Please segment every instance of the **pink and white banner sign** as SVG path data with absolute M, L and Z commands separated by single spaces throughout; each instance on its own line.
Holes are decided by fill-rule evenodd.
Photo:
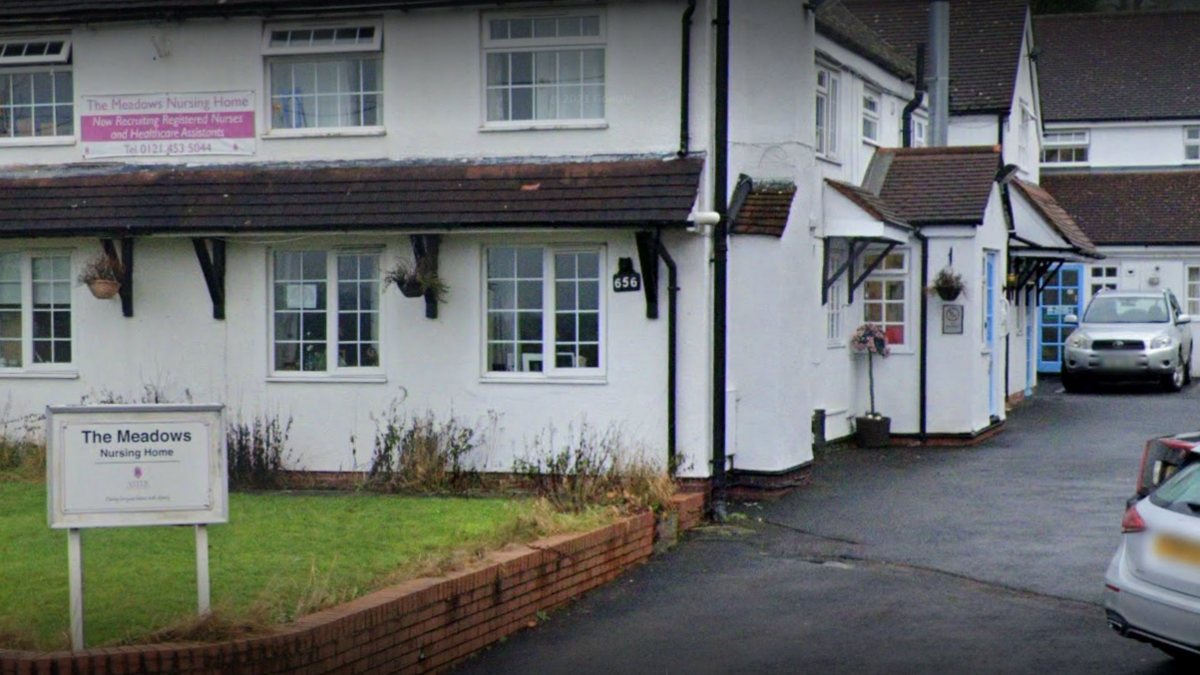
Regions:
M 84 158 L 151 156 L 181 156 L 227 154 L 252 156 L 256 149 L 256 131 L 253 93 L 249 91 L 234 92 L 82 96 L 81 133 Z

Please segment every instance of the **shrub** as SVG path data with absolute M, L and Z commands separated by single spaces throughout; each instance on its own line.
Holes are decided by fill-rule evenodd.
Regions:
M 529 454 L 514 461 L 514 472 L 526 480 L 538 496 L 544 498 L 560 512 L 580 513 L 597 506 L 615 506 L 628 510 L 660 510 L 674 493 L 676 485 L 668 471 L 626 442 L 619 427 L 614 425 L 601 432 L 585 421 L 580 422 L 577 434 L 573 425 L 568 428 L 567 441 L 560 449 L 555 449 L 556 429 L 552 426 L 534 441 Z
M 0 411 L 0 472 L 9 473 L 21 478 L 33 480 L 44 479 L 46 466 L 46 449 L 43 437 L 43 428 L 44 416 L 38 415 L 14 416 L 11 411 L 11 400 Z
M 376 427 L 372 459 L 366 482 L 367 488 L 395 492 L 418 492 L 431 493 L 464 492 L 479 485 L 479 473 L 468 461 L 468 456 L 484 442 L 475 429 L 452 416 L 442 422 L 431 410 L 421 414 L 406 415 L 400 402 L 394 401 L 382 416 L 371 415 Z
M 283 422 L 277 414 L 255 416 L 249 424 L 240 419 L 229 424 L 226 430 L 230 488 L 235 489 L 274 489 L 284 486 L 285 466 L 291 454 L 287 444 L 293 421 L 290 416 Z

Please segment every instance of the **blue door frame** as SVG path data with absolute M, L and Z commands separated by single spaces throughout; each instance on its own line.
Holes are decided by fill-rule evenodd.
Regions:
M 1041 294 L 1038 311 L 1039 318 L 1038 369 L 1039 373 L 1059 373 L 1061 368 L 1064 341 L 1075 326 L 1063 323 L 1063 318 L 1068 314 L 1081 314 L 1082 308 L 1084 277 L 1082 265 L 1075 264 L 1062 266 L 1047 283 Z
M 985 255 L 985 323 L 984 328 L 986 345 L 988 353 L 988 384 L 989 414 L 991 418 L 998 419 L 999 413 L 997 391 L 997 353 L 995 324 L 996 314 L 995 298 L 996 294 L 996 274 L 997 252 L 987 251 Z

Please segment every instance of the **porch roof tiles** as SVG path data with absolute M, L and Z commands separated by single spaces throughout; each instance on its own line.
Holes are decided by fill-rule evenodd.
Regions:
M 1062 237 L 1083 254 L 1094 257 L 1100 257 L 1094 244 L 1073 218 L 1044 187 L 1025 182 L 1019 179 L 1015 179 L 1011 182 L 1015 188 L 1021 191 L 1042 216 Z
M 1011 109 L 1027 15 L 1028 0 L 954 0 L 950 5 L 950 108 L 952 114 L 1004 113 Z M 844 6 L 904 57 L 915 60 L 917 43 L 928 42 L 928 3 L 917 0 L 841 0 Z M 932 64 L 927 60 L 927 75 Z
M 1200 245 L 1200 171 L 1162 170 L 1161 171 L 1074 173 L 1066 174 L 1044 173 L 1040 181 L 1073 216 L 1086 235 L 1098 245 Z
M 342 231 L 436 228 L 465 226 L 540 227 L 632 227 L 645 225 L 684 226 L 697 196 L 702 160 L 692 158 L 680 160 L 640 159 L 598 162 L 483 164 L 388 164 L 313 166 L 282 165 L 188 168 L 136 168 L 102 171 L 21 170 L 0 173 L 0 236 L 104 235 L 207 232 Z
M 738 210 L 732 217 L 731 232 L 735 234 L 758 234 L 782 237 L 786 228 L 796 190 L 795 184 L 765 184 L 755 186 L 746 197 Z
M 1000 150 L 998 146 L 960 146 L 927 148 L 879 148 L 871 172 L 880 171 L 883 176 L 878 195 L 903 221 L 913 225 L 952 224 L 981 224 L 1000 163 Z

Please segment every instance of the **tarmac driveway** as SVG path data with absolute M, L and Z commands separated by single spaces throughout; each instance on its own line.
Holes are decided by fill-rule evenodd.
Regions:
M 817 459 L 812 485 L 775 504 L 737 506 L 727 526 L 702 528 L 676 549 L 455 670 L 462 674 L 590 673 L 811 673 L 818 674 L 1055 673 L 1161 675 L 1192 672 L 1149 647 L 1116 636 L 1106 627 L 1100 601 L 1104 569 L 1117 543 L 1124 500 L 1131 494 L 1145 438 L 1200 427 L 1200 390 L 1192 386 L 1179 395 L 1161 394 L 1149 387 L 1070 396 L 1049 380 L 1037 397 L 1013 411 L 1003 434 L 973 449 L 835 450 Z

